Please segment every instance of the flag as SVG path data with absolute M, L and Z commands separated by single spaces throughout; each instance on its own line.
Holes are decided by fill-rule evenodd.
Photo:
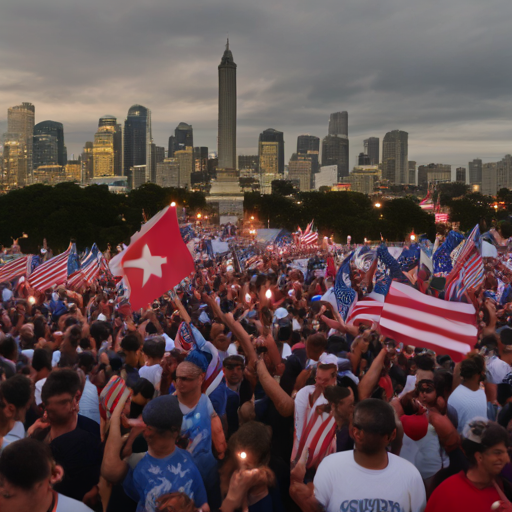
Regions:
M 380 330 L 382 334 L 404 344 L 422 347 L 433 350 L 438 354 L 447 354 L 456 362 L 461 361 L 464 355 L 470 351 L 477 341 L 476 312 L 472 304 L 457 303 L 449 302 L 427 295 L 407 285 L 401 283 L 393 282 L 385 301 L 380 318 Z
M 16 259 L 0 267 L 0 282 L 8 282 L 20 277 L 26 277 L 30 275 L 32 269 L 33 255 L 28 255 Z
M 460 243 L 464 240 L 464 237 L 461 233 L 451 230 L 442 244 L 433 254 L 432 258 L 434 274 L 438 276 L 440 275 L 444 276 L 452 271 L 452 267 L 451 254 L 454 249 L 458 247 Z
M 421 200 L 419 204 L 420 208 L 427 210 L 432 210 L 434 209 L 433 198 L 432 198 L 430 190 L 428 190 L 427 195 L 423 200 Z
M 98 278 L 102 269 L 102 264 L 101 260 L 105 258 L 94 243 L 91 250 L 87 252 L 80 262 L 80 269 L 68 277 L 67 285 L 70 289 L 77 290 L 84 286 L 94 283 Z
M 351 279 L 351 261 L 354 254 L 353 250 L 345 259 L 340 266 L 337 273 L 334 286 L 334 292 L 336 299 L 338 310 L 343 320 L 345 320 L 353 303 L 357 300 L 357 292 L 352 288 Z
M 30 276 L 28 281 L 31 287 L 36 290 L 44 291 L 55 285 L 59 285 L 64 284 L 68 276 L 68 259 L 74 245 L 70 243 L 68 249 L 64 252 L 46 261 L 37 267 Z
M 195 270 L 194 261 L 181 236 L 176 213 L 176 207 L 171 206 L 162 210 L 142 226 L 141 230 L 133 235 L 129 246 L 110 261 L 110 268 L 114 276 L 123 276 L 130 289 L 130 302 L 134 310 L 144 307 L 174 287 L 183 279 Z
M 318 242 L 318 234 L 317 232 L 313 232 L 313 221 L 311 221 L 308 225 L 306 229 L 302 234 L 302 232 L 299 226 L 300 234 L 299 239 L 299 243 L 303 245 L 316 245 Z
M 346 321 L 347 324 L 358 325 L 363 322 L 375 322 L 378 326 L 384 303 L 384 297 L 376 293 L 372 293 L 360 301 L 357 301 L 351 310 Z

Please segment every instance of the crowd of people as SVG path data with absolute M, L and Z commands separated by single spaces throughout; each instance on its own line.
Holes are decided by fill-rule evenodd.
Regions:
M 349 325 L 331 301 L 321 300 L 334 286 L 339 261 L 324 246 L 304 272 L 292 265 L 297 254 L 276 248 L 252 259 L 244 270 L 228 255 L 216 256 L 198 251 L 195 273 L 143 310 L 133 311 L 127 298 L 119 300 L 117 284 L 107 276 L 77 293 L 63 286 L 29 296 L 11 283 L 0 284 L 0 512 L 40 512 L 55 511 L 156 512 L 233 511 L 423 512 L 512 510 L 512 467 L 509 456 L 512 422 L 512 302 L 495 298 L 498 277 L 508 285 L 505 266 L 487 261 L 485 286 L 470 295 L 477 308 L 479 335 L 471 352 L 460 362 L 421 346 L 403 345 L 383 336 L 374 322 Z M 362 294 L 355 278 L 352 289 Z

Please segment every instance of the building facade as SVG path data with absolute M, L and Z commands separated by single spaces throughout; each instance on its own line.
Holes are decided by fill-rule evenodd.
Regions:
M 470 185 L 476 184 L 477 185 L 482 184 L 482 159 L 474 159 L 473 161 L 468 163 L 469 175 Z
M 191 176 L 194 169 L 194 162 L 193 147 L 187 147 L 182 150 L 175 151 L 174 157 L 178 164 L 179 168 L 179 188 L 191 187 Z
M 337 136 L 339 135 L 327 135 L 322 142 L 322 166 L 338 165 L 338 181 L 342 182 L 344 178 L 348 176 L 349 172 L 349 142 L 348 138 Z
M 320 141 L 319 137 L 314 136 L 307 134 L 303 135 L 299 135 L 297 139 L 297 154 L 307 154 L 310 152 L 315 152 L 318 154 L 320 150 Z
M 288 165 L 288 180 L 297 185 L 300 191 L 303 192 L 310 191 L 312 183 L 312 158 L 308 155 L 303 155 L 293 154 Z
M 33 138 L 35 122 L 35 108 L 32 103 L 24 102 L 21 104 L 8 109 L 7 130 L 8 133 L 19 133 L 26 148 L 27 159 L 27 182 L 30 182 L 33 168 Z
M 151 180 L 150 174 L 152 165 L 151 158 L 152 154 L 151 147 L 152 141 L 151 118 L 151 111 L 145 107 L 140 105 L 133 105 L 129 110 L 124 126 L 124 174 L 130 178 L 131 169 L 137 167 L 137 170 L 140 174 L 140 166 L 145 166 L 146 172 L 146 182 Z
M 324 166 L 320 167 L 319 173 L 314 176 L 315 186 L 315 190 L 320 190 L 320 186 L 321 187 L 325 186 L 330 188 L 337 182 L 338 174 L 338 169 L 337 165 L 333 165 L 329 166 Z
M 175 158 L 167 158 L 160 162 L 156 163 L 156 184 L 162 187 L 168 187 L 179 188 L 179 161 Z
M 381 178 L 381 172 L 378 166 L 359 166 L 354 168 L 347 180 L 350 184 L 350 190 L 366 194 L 372 194 L 374 191 L 377 183 Z
M 33 170 L 41 165 L 52 165 L 57 164 L 63 168 L 67 163 L 67 150 L 64 141 L 64 132 L 62 123 L 48 120 L 35 125 L 33 135 Z M 56 144 L 56 159 L 54 156 L 54 149 L 49 150 L 50 138 L 52 136 L 51 145 Z
M 462 167 L 458 167 L 456 170 L 456 181 L 459 182 L 466 183 L 466 168 Z
M 260 172 L 267 172 L 284 174 L 284 133 L 272 128 L 269 128 L 261 133 L 259 137 L 259 152 Z M 272 162 L 270 165 L 270 159 Z
M 3 175 L 2 184 L 4 187 L 11 188 L 23 187 L 27 184 L 28 158 L 27 148 L 24 137 L 19 133 L 5 133 L 3 137 Z
M 408 161 L 409 182 L 410 185 L 415 185 L 417 184 L 416 175 L 416 166 L 417 162 L 415 161 Z
M 506 155 L 500 162 L 488 163 L 482 165 L 482 175 L 481 190 L 482 194 L 495 196 L 500 189 L 505 188 L 512 188 L 512 155 Z
M 364 140 L 364 154 L 368 156 L 369 160 L 369 165 L 378 165 L 380 162 L 380 142 L 379 138 L 375 137 L 371 137 Z
M 385 134 L 383 141 L 382 162 L 382 178 L 389 181 L 392 184 L 409 184 L 408 153 L 408 133 L 400 130 L 394 130 Z
M 442 182 L 451 182 L 451 165 L 445 164 L 439 164 L 431 163 L 431 164 L 419 166 L 418 169 L 418 186 L 424 188 L 428 187 L 430 183 L 431 184 Z
M 330 118 L 328 128 L 328 135 L 330 135 L 348 138 L 348 111 L 343 111 L 330 114 Z

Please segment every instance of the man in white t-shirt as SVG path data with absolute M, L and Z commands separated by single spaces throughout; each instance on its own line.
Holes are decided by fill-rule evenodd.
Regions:
M 303 506 L 302 510 L 324 510 L 328 512 L 349 512 L 363 510 L 384 510 L 402 512 L 422 512 L 426 505 L 426 496 L 423 481 L 417 469 L 410 463 L 388 452 L 386 448 L 394 440 L 396 433 L 395 415 L 391 406 L 382 400 L 368 399 L 359 403 L 355 408 L 351 432 L 355 445 L 355 450 L 336 453 L 328 456 L 320 463 L 314 479 L 314 494 L 307 490 L 307 486 L 301 483 L 305 470 L 301 461 L 292 472 L 290 493 L 296 502 L 300 501 Z
M 480 354 L 473 354 L 461 363 L 460 369 L 461 383 L 452 393 L 448 399 L 448 405 L 452 407 L 456 410 L 458 419 L 458 432 L 461 434 L 465 426 L 469 421 L 476 417 L 487 417 L 487 401 L 485 391 L 480 387 L 481 382 L 485 380 L 486 375 L 485 360 Z

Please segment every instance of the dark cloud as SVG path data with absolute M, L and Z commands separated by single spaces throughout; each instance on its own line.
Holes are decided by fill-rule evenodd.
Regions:
M 36 120 L 53 119 L 64 123 L 68 154 L 79 153 L 85 141 L 92 139 L 99 117 L 109 112 L 123 121 L 131 104 L 140 103 L 152 110 L 155 143 L 166 146 L 168 137 L 180 120 L 193 124 L 195 144 L 216 148 L 217 104 L 217 70 L 226 36 L 230 37 L 234 58 L 238 65 L 238 153 L 256 152 L 258 133 L 269 126 L 284 131 L 287 157 L 293 152 L 298 134 L 309 133 L 325 137 L 329 112 L 348 110 L 351 164 L 362 149 L 362 140 L 370 135 L 382 138 L 387 131 L 399 128 L 410 133 L 409 157 L 421 163 L 441 162 L 459 166 L 478 156 L 491 161 L 511 151 L 512 127 L 512 71 L 510 65 L 509 21 L 512 5 L 504 0 L 493 2 L 492 7 L 478 0 L 344 0 L 279 0 L 172 0 L 91 0 L 83 3 L 76 0 L 5 0 L 0 18 L 0 127 L 4 126 L 8 106 L 31 100 L 36 106 Z

